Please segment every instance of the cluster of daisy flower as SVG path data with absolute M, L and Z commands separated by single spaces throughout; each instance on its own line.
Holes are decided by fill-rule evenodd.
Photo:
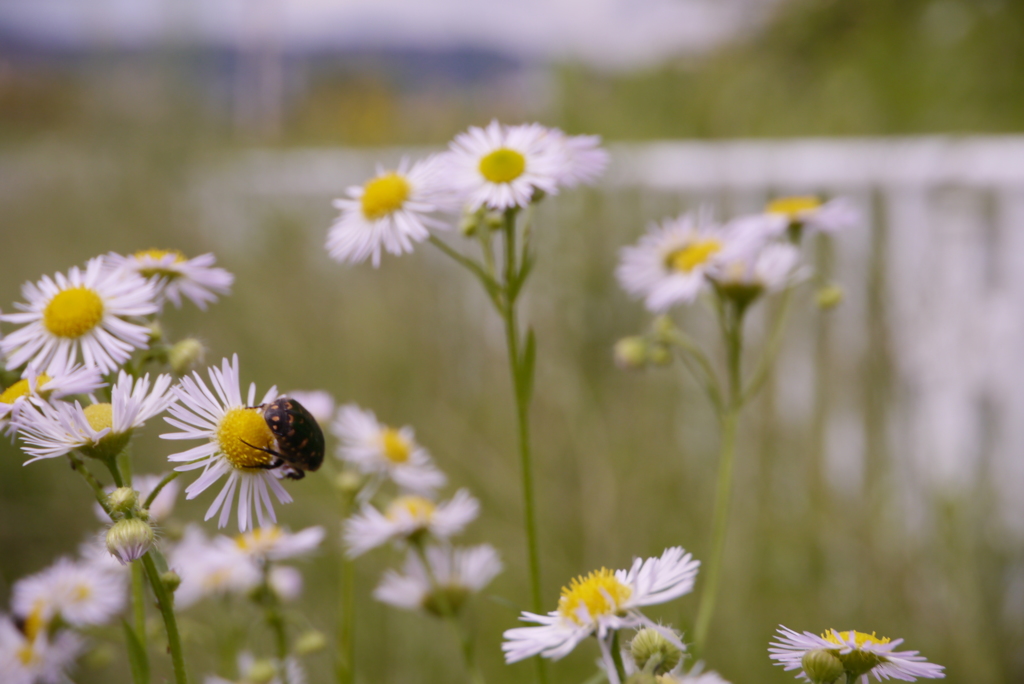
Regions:
M 364 479 L 357 494 L 358 510 L 345 521 L 343 534 L 348 556 L 352 559 L 380 546 L 391 544 L 406 555 L 402 570 L 387 570 L 373 594 L 378 600 L 401 609 L 425 611 L 440 617 L 454 617 L 461 609 L 469 595 L 480 592 L 503 568 L 496 550 L 489 545 L 455 547 L 449 541 L 477 517 L 480 503 L 465 489 L 459 489 L 451 499 L 439 502 L 436 491 L 445 485 L 446 477 L 436 466 L 427 450 L 417 442 L 412 427 L 395 428 L 380 422 L 373 412 L 352 404 L 341 406 L 330 428 L 339 441 L 337 454 L 347 467 Z
M 413 251 L 414 245 L 431 237 L 433 232 L 449 230 L 457 221 L 458 212 L 464 212 L 469 222 L 461 222 L 467 232 L 489 213 L 527 207 L 545 195 L 557 194 L 560 189 L 593 182 L 603 171 L 609 160 L 597 136 L 570 136 L 557 129 L 531 124 L 510 126 L 494 121 L 484 128 L 474 127 L 456 136 L 446 151 L 412 163 L 405 159 L 394 169 L 379 168 L 377 174 L 365 183 L 348 189 L 348 197 L 334 201 L 341 213 L 328 234 L 327 248 L 331 256 L 340 262 L 359 263 L 369 259 L 378 267 L 383 250 L 396 256 Z
M 127 592 L 124 572 L 106 556 L 90 552 L 78 559 L 63 558 L 38 573 L 21 579 L 14 583 L 10 603 L 12 615 L 0 615 L 0 678 L 6 684 L 33 684 L 38 681 L 50 684 L 66 681 L 66 672 L 86 650 L 88 643 L 81 631 L 107 624 L 121 613 L 126 602 Z

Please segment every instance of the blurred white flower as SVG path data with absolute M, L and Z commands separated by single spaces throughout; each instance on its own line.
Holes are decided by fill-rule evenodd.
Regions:
M 735 231 L 726 231 L 719 226 L 696 218 L 690 213 L 651 227 L 636 245 L 623 248 L 616 274 L 621 286 L 631 295 L 644 298 L 646 308 L 655 313 L 662 313 L 677 304 L 691 303 L 709 285 L 706 275 L 722 265 L 743 257 L 752 249 L 752 237 Z
M 409 549 L 402 574 L 394 570 L 387 570 L 372 595 L 381 602 L 406 610 L 426 610 L 436 615 L 444 616 L 444 608 L 437 596 L 431 578 L 437 583 L 437 590 L 443 592 L 448 608 L 457 612 L 468 595 L 477 593 L 502 571 L 502 564 L 497 552 L 490 544 L 466 548 L 434 546 L 428 547 L 425 552 L 430 568 L 428 572 L 418 554 Z
M 214 255 L 209 253 L 188 259 L 178 250 L 148 249 L 126 256 L 114 253 L 107 255 L 111 266 L 138 274 L 150 281 L 157 289 L 157 303 L 162 306 L 164 300 L 169 300 L 179 309 L 183 297 L 188 299 L 204 311 L 208 303 L 215 302 L 218 294 L 228 294 L 235 277 L 226 270 L 214 266 L 216 259 Z
M 267 580 L 270 587 L 278 597 L 285 601 L 290 601 L 294 600 L 300 596 L 303 588 L 303 579 L 301 573 L 294 567 L 278 565 L 274 565 L 270 569 Z
M 486 128 L 470 127 L 467 132 L 458 134 L 440 160 L 445 166 L 443 177 L 453 191 L 471 211 L 483 206 L 499 210 L 528 206 L 537 190 L 550 194 L 557 194 L 560 181 L 567 177 L 566 146 L 563 139 L 539 124 L 505 126 L 493 120 Z M 587 175 L 583 169 L 573 168 L 573 174 L 579 179 Z
M 435 157 L 417 162 L 410 167 L 407 159 L 403 159 L 396 170 L 389 171 L 379 168 L 376 176 L 361 186 L 351 186 L 347 191 L 350 198 L 334 200 L 334 206 L 342 212 L 329 231 L 326 246 L 331 257 L 340 262 L 359 263 L 371 258 L 374 267 L 379 266 L 382 248 L 391 254 L 399 255 L 413 251 L 415 242 L 420 242 L 429 237 L 431 229 L 445 229 L 447 225 L 429 216 L 438 209 L 435 194 L 437 168 Z
M 563 148 L 563 169 L 558 178 L 558 182 L 561 187 L 571 188 L 581 184 L 593 184 L 606 168 L 609 161 L 609 156 L 606 150 L 600 147 L 601 137 L 584 135 L 570 136 L 557 129 L 550 129 L 549 134 L 560 142 Z
M 156 286 L 137 275 L 119 269 L 111 270 L 103 256 L 89 260 L 84 270 L 73 266 L 66 275 L 59 273 L 52 278 L 45 276 L 37 283 L 26 283 L 21 290 L 27 303 L 14 305 L 23 313 L 1 314 L 0 321 L 26 325 L 0 340 L 0 352 L 7 357 L 7 368 L 12 370 L 32 361 L 43 369 L 55 364 L 60 368 L 70 368 L 80 355 L 86 366 L 99 368 L 104 373 L 112 372 L 128 359 L 134 349 L 148 347 L 149 329 L 128 319 L 157 313 Z
M 820 650 L 827 651 L 841 661 L 850 681 L 855 681 L 863 675 L 873 675 L 878 681 L 891 678 L 906 681 L 914 681 L 918 678 L 944 678 L 943 666 L 930 663 L 916 651 L 894 651 L 895 647 L 902 643 L 904 639 L 890 639 L 852 630 L 846 631 L 828 630 L 820 636 L 809 632 L 799 633 L 780 625 L 775 641 L 770 644 L 769 652 L 772 659 L 786 671 L 800 669 L 800 677 L 807 678 L 803 668 L 803 658 L 807 653 Z
M 83 408 L 79 402 L 72 404 L 61 402 L 53 404 L 40 402 L 33 405 L 34 410 L 21 410 L 13 423 L 25 444 L 24 451 L 33 456 L 28 462 L 61 456 L 77 449 L 87 452 L 103 450 L 111 457 L 124 448 L 134 429 L 143 425 L 150 418 L 164 411 L 175 398 L 169 391 L 172 380 L 170 375 L 159 375 L 151 386 L 148 374 L 141 379 L 135 379 L 121 370 L 111 392 L 111 403 L 93 403 Z
M 256 560 L 280 560 L 308 555 L 318 547 L 325 534 L 324 528 L 319 526 L 310 527 L 296 533 L 292 533 L 275 525 L 257 528 L 231 538 L 220 536 L 214 542 Z
M 353 558 L 390 541 L 407 539 L 416 535 L 425 534 L 443 540 L 459 532 L 478 515 L 479 503 L 464 489 L 457 492 L 451 500 L 438 504 L 424 497 L 413 495 L 400 496 L 394 499 L 383 513 L 367 503 L 362 504 L 361 510 L 345 521 L 343 535 L 349 557 Z
M 276 659 L 256 659 L 250 651 L 240 653 L 237 660 L 239 679 L 231 680 L 217 676 L 209 675 L 205 677 L 204 684 L 282 684 L 285 680 L 289 684 L 306 684 L 307 680 L 305 672 L 301 665 L 296 658 L 287 658 L 283 664 L 285 677 L 281 676 L 282 663 Z
M 250 556 L 242 553 L 233 545 L 218 544 L 211 542 L 197 525 L 190 525 L 186 530 L 182 540 L 173 548 L 168 557 L 169 566 L 181 577 L 181 584 L 175 592 L 175 603 L 177 607 L 186 608 L 211 595 L 244 594 L 259 585 L 262 579 L 260 569 Z
M 519 619 L 540 624 L 535 627 L 524 627 L 507 630 L 504 634 L 506 640 L 502 645 L 506 662 L 511 663 L 537 655 L 553 659 L 562 658 L 574 649 L 577 644 L 590 635 L 597 637 L 609 679 L 616 684 L 617 676 L 611 653 L 611 640 L 615 630 L 645 626 L 657 630 L 678 648 L 684 651 L 684 646 L 671 631 L 654 623 L 640 612 L 638 608 L 665 602 L 689 593 L 693 587 L 699 564 L 679 546 L 666 549 L 660 558 L 636 559 L 630 569 L 613 571 L 604 568 L 576 578 L 561 591 L 558 609 L 545 615 L 524 612 Z
M 4 684 L 62 684 L 68 681 L 66 674 L 84 648 L 84 641 L 71 631 L 62 630 L 51 636 L 47 633 L 45 622 L 26 620 L 22 632 L 9 617 L 0 615 L 0 677 Z
M 765 209 L 766 214 L 784 217 L 787 222 L 782 227 L 779 234 L 789 225 L 800 226 L 812 231 L 832 233 L 853 227 L 860 222 L 860 213 L 848 198 L 838 197 L 824 203 L 819 198 L 812 196 L 793 196 L 778 198 L 770 202 Z
M 354 404 L 347 404 L 339 409 L 336 419 L 332 425 L 332 431 L 340 441 L 337 453 L 341 459 L 352 464 L 364 474 L 390 477 L 399 487 L 419 494 L 430 495 L 446 483 L 445 475 L 435 467 L 427 450 L 416 442 L 413 429 L 408 426 L 396 429 L 380 423 L 372 411 L 362 409 Z M 372 485 L 366 490 L 371 493 L 377 488 Z
M 35 363 L 28 364 L 20 379 L 0 393 L 0 428 L 6 427 L 5 432 L 12 435 L 16 428 L 11 424 L 26 401 L 54 401 L 73 395 L 90 393 L 106 385 L 98 368 L 79 365 L 74 365 L 65 369 L 55 362 L 48 373 L 41 372 Z
M 173 390 L 179 402 L 170 406 L 166 422 L 182 431 L 160 435 L 165 439 L 179 440 L 202 439 L 207 443 L 167 457 L 172 462 L 187 462 L 174 470 L 181 471 L 202 470 L 201 476 L 186 488 L 186 498 L 192 500 L 227 474 L 227 482 L 206 512 L 206 521 L 220 513 L 217 527 L 224 527 L 229 521 L 235 493 L 238 489 L 238 528 L 243 532 L 250 527 L 253 507 L 260 526 L 277 521 L 270 495 L 272 491 L 281 504 L 290 503 L 292 499 L 274 472 L 266 468 L 275 461 L 275 457 L 261 450 L 274 448 L 276 441 L 261 412 L 255 405 L 256 390 L 254 383 L 250 385 L 246 401 L 241 401 L 238 356 L 233 355 L 231 362 L 224 358 L 221 368 L 211 367 L 208 371 L 212 392 L 197 372 L 183 379 Z M 276 387 L 272 387 L 259 403 L 270 403 L 276 399 Z
M 124 607 L 126 596 L 124 576 L 108 572 L 95 565 L 62 558 L 54 564 L 40 572 L 17 581 L 13 586 L 11 604 L 15 614 L 26 619 L 37 614 L 44 622 L 49 623 L 58 615 L 66 622 L 76 627 L 105 624 Z
M 770 242 L 758 249 L 738 254 L 729 261 L 720 261 L 708 270 L 707 277 L 721 290 L 728 294 L 732 293 L 753 298 L 764 292 L 775 292 L 795 283 L 806 275 L 806 271 L 800 268 L 800 252 L 796 247 L 788 243 Z

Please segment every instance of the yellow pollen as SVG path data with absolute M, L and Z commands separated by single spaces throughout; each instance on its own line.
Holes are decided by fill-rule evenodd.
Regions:
M 415 520 L 428 521 L 432 516 L 435 510 L 434 504 L 429 500 L 423 497 L 411 495 L 397 497 L 391 502 L 387 509 L 386 516 L 389 520 L 394 521 L 405 515 L 410 516 Z
M 506 148 L 500 148 L 487 155 L 480 161 L 479 168 L 482 175 L 489 181 L 493 183 L 507 183 L 517 178 L 523 174 L 526 164 L 525 156 L 514 150 Z
M 885 644 L 890 642 L 890 639 L 886 637 L 877 637 L 875 632 L 868 634 L 857 631 L 853 631 L 854 639 L 856 646 L 860 648 L 867 644 Z M 821 637 L 837 645 L 846 645 L 841 639 L 845 641 L 849 640 L 851 633 L 850 631 L 839 632 L 840 638 L 838 640 L 831 630 L 821 635 Z
M 585 618 L 579 615 L 581 606 L 585 608 L 588 615 L 592 618 L 619 612 L 619 606 L 631 596 L 633 590 L 619 581 L 612 570 L 602 568 L 585 576 L 574 578 L 567 587 L 562 588 L 558 609 L 560 614 L 580 625 L 584 624 Z
M 227 460 L 237 469 L 252 468 L 271 463 L 275 457 L 259 449 L 275 447 L 275 439 L 264 418 L 261 411 L 255 408 L 235 408 L 226 412 L 217 427 L 217 438 L 221 451 Z
M 396 173 L 392 172 L 371 180 L 365 184 L 361 201 L 362 210 L 365 217 L 370 220 L 376 220 L 384 217 L 401 208 L 408 197 L 411 189 L 406 179 Z
M 29 379 L 25 378 L 16 382 L 9 387 L 0 394 L 0 404 L 11 404 L 17 399 L 28 395 L 30 391 Z M 37 375 L 36 390 L 41 393 L 43 386 L 52 379 L 46 374 Z
M 246 551 L 257 549 L 272 545 L 282 537 L 281 529 L 275 525 L 268 527 L 255 529 L 248 533 L 240 534 L 235 537 L 236 544 L 241 550 Z
M 715 239 L 696 240 L 685 247 L 671 252 L 666 259 L 667 264 L 671 269 L 687 273 L 708 261 L 711 257 L 722 249 L 722 243 Z
M 90 425 L 94 430 L 99 431 L 106 428 L 112 428 L 113 423 L 112 416 L 112 405 L 108 403 L 98 403 L 86 406 L 83 412 Z
M 812 211 L 820 207 L 822 203 L 819 199 L 813 196 L 793 196 L 779 198 L 772 201 L 766 206 L 766 213 L 781 214 L 786 216 L 791 220 L 798 218 L 798 215 L 805 212 Z
M 174 255 L 173 264 L 181 263 L 187 260 L 183 253 L 178 250 L 147 249 L 135 252 L 133 256 L 140 261 L 164 262 L 168 255 Z M 181 275 L 178 271 L 158 266 L 152 266 L 139 269 L 139 273 L 143 276 L 147 278 L 158 276 L 162 276 L 170 278 L 174 278 Z
M 407 462 L 411 454 L 411 444 L 402 436 L 398 430 L 388 427 L 383 430 L 380 439 L 383 452 L 386 458 L 391 462 L 395 464 L 399 464 Z
M 64 290 L 55 295 L 47 305 L 43 313 L 43 322 L 46 329 L 55 336 L 65 338 L 77 338 L 87 333 L 97 326 L 103 318 L 104 304 L 97 293 L 87 287 L 76 287 Z
M 41 601 L 37 601 L 32 610 L 26 619 L 23 628 L 26 644 L 18 650 L 17 654 L 19 659 L 23 665 L 27 666 L 33 663 L 37 656 L 33 647 L 39 633 L 46 628 L 46 621 L 43 614 L 45 604 Z
M 90 598 L 92 594 L 92 590 L 91 587 L 85 584 L 80 584 L 75 587 L 73 595 L 73 601 L 84 601 Z

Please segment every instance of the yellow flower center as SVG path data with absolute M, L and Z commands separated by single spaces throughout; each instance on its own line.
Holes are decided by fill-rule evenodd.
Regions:
M 697 240 L 682 248 L 675 250 L 669 254 L 666 260 L 668 267 L 674 270 L 687 273 L 706 262 L 723 248 L 721 242 L 715 239 Z
M 271 448 L 275 443 L 274 435 L 267 425 L 261 411 L 255 408 L 235 408 L 226 412 L 217 427 L 217 440 L 222 453 L 235 468 L 253 468 L 273 462 L 275 457 L 259 449 L 262 448 Z
M 34 644 L 39 633 L 46 628 L 46 620 L 43 613 L 44 609 L 44 602 L 38 601 L 24 622 L 23 631 L 25 638 L 25 644 L 17 650 L 17 655 L 21 663 L 26 667 L 31 665 L 37 660 L 38 656 L 34 649 Z
M 867 644 L 885 644 L 890 642 L 890 638 L 884 637 L 878 638 L 874 632 L 868 634 L 857 631 L 844 631 L 839 633 L 838 640 L 831 630 L 821 635 L 821 637 L 837 645 L 846 646 L 844 642 L 849 640 L 852 633 L 856 646 L 860 648 Z
M 276 543 L 282 536 L 282 532 L 280 528 L 275 525 L 268 527 L 255 529 L 248 533 L 237 535 L 235 539 L 237 546 L 243 551 L 252 551 L 269 547 Z
M 380 437 L 381 444 L 384 455 L 389 461 L 395 464 L 399 464 L 407 462 L 411 454 L 411 444 L 402 436 L 398 430 L 388 427 L 383 430 Z
M 401 208 L 411 192 L 410 186 L 406 179 L 396 173 L 392 172 L 371 180 L 365 184 L 361 200 L 362 210 L 365 217 L 370 220 L 376 220 L 384 217 Z
M 30 386 L 28 378 L 17 381 L 0 394 L 0 404 L 11 404 L 19 398 L 27 396 L 30 391 Z M 37 376 L 36 387 L 36 391 L 42 393 L 42 387 L 52 379 L 45 373 Z
M 435 510 L 435 506 L 430 500 L 420 496 L 410 495 L 398 497 L 391 502 L 388 507 L 386 513 L 386 517 L 390 520 L 395 521 L 403 517 L 412 517 L 414 520 L 429 521 Z
M 479 169 L 482 175 L 489 181 L 493 183 L 507 183 L 517 178 L 523 174 L 526 164 L 525 156 L 514 150 L 506 148 L 500 148 L 485 156 L 480 162 Z
M 77 584 L 73 593 L 73 601 L 80 602 L 89 599 L 92 595 L 92 588 L 85 584 Z
M 579 615 L 581 606 L 585 607 L 586 611 L 590 618 L 617 613 L 621 604 L 631 596 L 632 590 L 629 586 L 622 584 L 615 576 L 612 570 L 602 568 L 585 576 L 574 578 L 568 586 L 562 588 L 558 609 L 560 614 L 580 625 L 586 624 L 586 617 Z
M 112 428 L 113 424 L 112 415 L 112 405 L 108 403 L 98 403 L 87 406 L 83 411 L 88 422 L 93 429 L 97 431 L 107 428 Z
M 184 254 L 178 250 L 171 250 L 149 249 L 135 252 L 133 256 L 140 261 L 164 262 L 168 255 L 174 255 L 173 263 L 177 264 L 186 261 Z M 147 278 L 158 276 L 162 276 L 170 278 L 175 278 L 181 275 L 178 271 L 154 265 L 139 269 L 139 273 L 143 276 Z
M 47 305 L 43 313 L 43 323 L 47 330 L 56 337 L 77 338 L 89 332 L 102 321 L 104 310 L 104 305 L 98 294 L 87 287 L 76 287 L 64 290 L 55 295 Z
M 798 215 L 805 212 L 812 211 L 820 207 L 822 203 L 819 199 L 813 196 L 794 196 L 778 198 L 772 201 L 767 205 L 766 210 L 767 213 L 786 215 L 791 220 L 797 219 Z

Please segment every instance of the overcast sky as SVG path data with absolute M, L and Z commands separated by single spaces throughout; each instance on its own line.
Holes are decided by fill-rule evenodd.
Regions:
M 654 63 L 670 55 L 703 50 L 755 22 L 768 0 L 5 0 L 0 3 L 0 27 L 42 41 L 69 45 L 142 46 L 164 41 L 232 45 L 259 37 L 269 38 L 288 48 L 300 49 L 333 46 L 345 48 L 390 47 L 444 48 L 463 47 L 490 48 L 510 55 L 546 59 L 579 59 L 597 66 L 628 68 Z

